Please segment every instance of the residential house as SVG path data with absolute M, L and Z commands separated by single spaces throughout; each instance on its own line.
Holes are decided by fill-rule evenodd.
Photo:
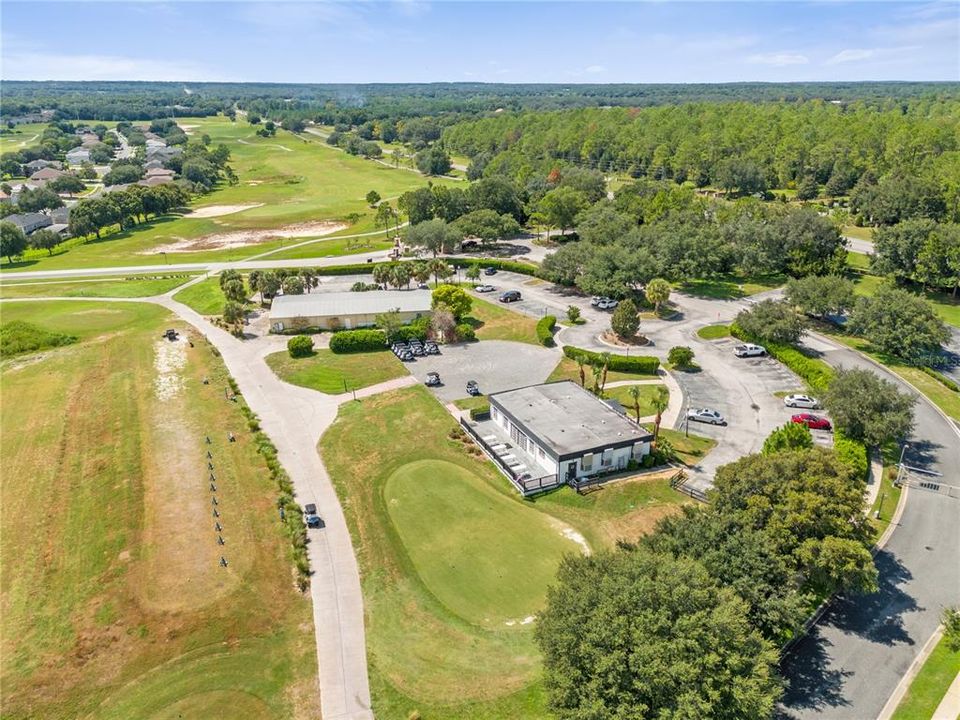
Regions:
M 20 228 L 23 233 L 27 235 L 39 229 L 51 226 L 53 221 L 50 216 L 42 213 L 19 213 L 6 216 L 2 220 L 5 222 L 10 222 Z
M 60 162 L 41 159 L 36 159 L 23 165 L 26 174 L 30 175 L 40 170 L 47 168 L 61 168 Z
M 78 166 L 91 161 L 90 151 L 88 149 L 81 147 L 71 149 L 71 150 L 66 153 L 66 160 L 69 165 L 74 166 Z
M 42 184 L 66 174 L 64 171 L 50 167 L 46 167 L 32 174 L 29 179 L 33 182 Z

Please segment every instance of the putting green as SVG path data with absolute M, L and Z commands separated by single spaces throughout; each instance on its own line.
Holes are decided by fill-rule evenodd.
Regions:
M 389 477 L 383 490 L 390 518 L 417 572 L 429 591 L 452 612 L 469 622 L 489 627 L 518 626 L 528 623 L 543 604 L 547 587 L 554 579 L 557 566 L 563 554 L 581 552 L 580 546 L 563 536 L 559 523 L 496 492 L 471 472 L 453 463 L 437 460 L 422 460 L 403 465 Z

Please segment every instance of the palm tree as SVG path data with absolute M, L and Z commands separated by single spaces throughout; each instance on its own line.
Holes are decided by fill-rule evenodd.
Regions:
M 669 392 L 665 386 L 659 386 L 651 402 L 656 414 L 654 424 L 654 439 L 653 444 L 655 448 L 657 445 L 662 417 L 662 413 L 666 410 L 669 404 Z
M 590 363 L 593 376 L 593 393 L 599 397 L 601 394 L 601 378 L 604 368 L 603 362 L 599 358 L 595 358 Z
M 390 268 L 390 280 L 393 285 L 399 289 L 400 287 L 405 285 L 408 286 L 411 278 L 411 271 L 409 266 L 404 263 L 393 263 Z
M 439 284 L 440 277 L 446 278 L 451 275 L 451 270 L 448 264 L 443 260 L 439 258 L 435 258 L 429 261 L 428 266 L 430 271 L 433 275 L 435 280 L 435 285 Z
M 413 278 L 419 283 L 424 283 L 429 280 L 431 273 L 430 266 L 425 262 L 420 261 L 413 263 L 411 269 Z
M 640 423 L 640 399 L 642 392 L 641 385 L 631 385 L 628 390 L 629 395 L 633 401 L 633 406 L 635 413 L 637 423 Z
M 467 269 L 465 273 L 467 279 L 474 283 L 480 278 L 480 270 L 479 266 L 475 264 L 471 264 Z
M 378 264 L 372 269 L 372 274 L 374 282 L 379 285 L 385 285 L 389 282 L 391 270 L 389 266 L 384 264 Z
M 251 292 L 260 292 L 260 304 L 263 305 L 263 299 L 262 280 L 264 273 L 259 270 L 252 270 L 248 277 L 248 282 Z
M 317 285 L 317 274 L 313 269 L 307 268 L 303 268 L 299 270 L 298 274 L 302 281 L 305 288 L 308 294 L 311 289 Z
M 581 386 L 585 388 L 585 361 L 582 356 L 578 355 L 576 358 L 576 362 L 578 366 L 579 376 Z
M 602 363 L 601 393 L 605 390 L 605 386 L 607 381 L 607 375 L 611 356 L 611 352 L 604 352 L 599 356 Z

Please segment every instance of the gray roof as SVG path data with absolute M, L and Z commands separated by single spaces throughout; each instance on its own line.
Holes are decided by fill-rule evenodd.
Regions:
M 312 317 L 337 317 L 351 315 L 361 315 L 376 314 L 398 309 L 404 312 L 414 312 L 425 313 L 431 310 L 431 293 L 421 290 L 403 291 L 331 292 L 318 292 L 300 295 L 281 295 L 273 300 L 270 315 L 274 318 Z
M 26 233 L 52 224 L 52 219 L 46 214 L 33 212 L 35 213 L 22 213 L 12 214 L 2 218 L 2 221 L 12 223 Z
M 651 440 L 653 434 L 614 410 L 591 393 L 572 381 L 562 381 L 525 387 L 489 395 L 491 403 L 499 406 L 524 430 L 563 458 L 610 447 L 627 445 Z

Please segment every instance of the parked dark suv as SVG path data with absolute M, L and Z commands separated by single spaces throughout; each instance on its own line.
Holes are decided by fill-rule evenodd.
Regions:
M 505 303 L 519 301 L 523 298 L 519 290 L 509 290 L 502 293 L 499 297 L 499 301 Z

